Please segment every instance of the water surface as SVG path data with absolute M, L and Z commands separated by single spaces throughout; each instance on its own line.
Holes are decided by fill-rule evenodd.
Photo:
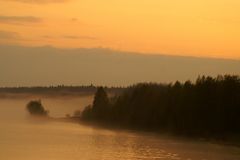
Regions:
M 32 97 L 27 98 L 5 99 L 0 99 L 0 160 L 158 160 L 240 160 L 240 148 L 209 143 L 202 141 L 183 140 L 157 134 L 145 132 L 139 132 L 128 130 L 111 130 L 74 123 L 46 121 L 33 118 L 29 116 L 25 109 L 25 105 Z M 71 113 L 76 109 L 80 109 L 91 102 L 92 96 L 83 97 L 67 97 L 42 98 L 43 105 L 50 111 L 50 115 L 54 117 L 61 117 Z

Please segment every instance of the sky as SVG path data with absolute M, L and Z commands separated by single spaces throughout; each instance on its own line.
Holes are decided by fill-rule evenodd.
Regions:
M 34 46 L 52 46 L 58 48 L 108 48 L 123 51 L 130 51 L 147 54 L 158 54 L 203 57 L 209 57 L 233 59 L 240 60 L 240 0 L 234 0 L 139 0 L 56 0 L 0 0 L 0 45 L 7 45 Z

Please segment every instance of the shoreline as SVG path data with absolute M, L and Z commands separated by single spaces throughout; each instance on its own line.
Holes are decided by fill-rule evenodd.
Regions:
M 91 121 L 83 120 L 79 117 L 62 117 L 60 118 L 52 118 L 52 120 L 54 120 L 62 122 L 75 123 L 79 124 L 93 127 L 100 128 L 117 131 L 117 130 L 121 130 L 137 132 L 139 133 L 143 132 L 148 133 L 152 133 L 158 135 L 166 136 L 177 139 L 178 140 L 184 140 L 200 142 L 204 142 L 221 145 L 226 145 L 240 148 L 240 135 L 234 134 L 227 134 L 223 136 L 223 134 L 220 139 L 219 136 L 211 136 L 205 137 L 207 136 L 192 135 L 180 134 L 174 133 L 167 131 L 158 130 L 142 128 L 138 127 L 132 127 L 125 125 L 119 125 L 103 122 L 99 122 L 92 120 Z

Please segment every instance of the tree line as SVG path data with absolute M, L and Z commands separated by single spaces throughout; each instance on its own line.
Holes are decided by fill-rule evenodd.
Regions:
M 83 94 L 87 94 L 91 95 L 95 93 L 98 87 L 93 85 L 79 86 L 71 86 L 60 85 L 56 86 L 45 86 L 25 87 L 0 87 L 0 96 L 6 94 L 47 94 L 60 95 L 79 94 L 79 95 Z M 104 87 L 107 91 L 113 94 L 118 94 L 122 92 L 125 88 L 123 87 Z
M 216 77 L 204 76 L 199 76 L 195 82 L 187 81 L 183 83 L 177 81 L 174 83 L 166 84 L 144 83 L 134 85 L 129 87 L 120 95 L 109 98 L 103 87 L 98 88 L 94 98 L 93 104 L 85 108 L 82 113 L 81 118 L 87 121 L 99 121 L 105 123 L 109 123 L 117 125 L 126 125 L 130 127 L 134 127 L 157 130 L 169 131 L 174 133 L 194 135 L 194 134 L 209 135 L 213 134 L 215 135 L 219 134 L 220 135 L 232 133 L 240 133 L 240 77 L 235 75 L 220 75 Z

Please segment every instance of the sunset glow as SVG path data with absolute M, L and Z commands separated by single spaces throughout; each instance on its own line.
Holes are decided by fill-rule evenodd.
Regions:
M 39 46 L 48 45 L 60 48 L 91 48 L 100 47 L 109 48 L 117 50 L 132 51 L 143 53 L 154 53 L 172 55 L 182 55 L 202 57 L 210 57 L 240 59 L 240 9 L 240 0 L 210 0 L 212 1 L 200 0 L 193 1 L 189 0 L 173 0 L 169 1 L 157 0 L 143 0 L 139 1 L 135 0 L 103 0 L 101 1 L 95 0 L 0 0 L 0 44 L 15 44 L 27 46 Z

